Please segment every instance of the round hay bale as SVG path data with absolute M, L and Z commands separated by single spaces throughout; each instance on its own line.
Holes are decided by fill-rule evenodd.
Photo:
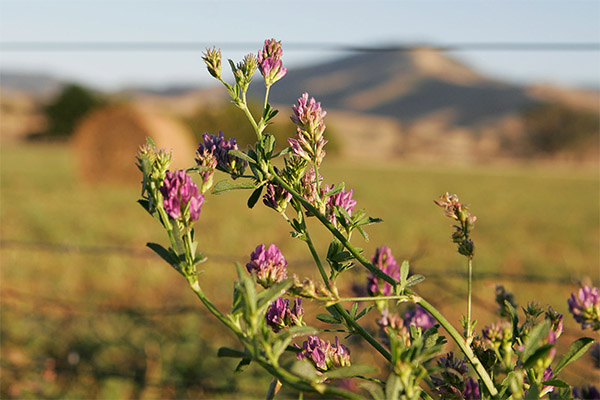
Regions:
M 157 147 L 172 150 L 174 160 L 170 169 L 185 168 L 193 165 L 196 147 L 191 131 L 180 122 L 155 111 L 132 106 L 119 105 L 106 107 L 95 111 L 84 117 L 75 132 L 72 140 L 78 163 L 80 174 L 87 182 L 114 182 L 139 184 L 141 177 L 141 173 L 135 165 L 137 153 L 148 137 L 153 139 Z

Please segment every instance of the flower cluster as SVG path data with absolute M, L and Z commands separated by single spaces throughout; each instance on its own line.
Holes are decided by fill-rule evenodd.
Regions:
M 357 203 L 356 201 L 352 199 L 353 189 L 351 189 L 347 192 L 342 189 L 340 192 L 330 196 L 328 196 L 326 203 L 326 213 L 327 218 L 331 221 L 334 226 L 338 227 L 338 221 L 336 216 L 337 212 L 336 207 L 343 209 L 348 216 L 352 216 L 352 213 Z M 334 187 L 332 184 L 329 188 L 325 188 L 324 193 L 331 191 Z M 342 218 L 347 219 L 343 215 Z
M 179 220 L 185 223 L 198 220 L 199 216 L 204 200 L 204 196 L 198 193 L 198 188 L 189 175 L 183 170 L 179 170 L 174 172 L 168 171 L 161 187 L 160 190 L 164 198 L 163 206 L 168 215 L 175 220 Z
M 319 371 L 327 371 L 328 369 L 349 366 L 350 364 L 350 350 L 345 346 L 340 344 L 336 336 L 334 344 L 319 338 L 318 336 L 308 336 L 307 340 L 303 344 L 302 349 L 297 355 L 298 360 L 306 359 L 310 360 Z
M 221 62 L 221 50 L 214 47 L 212 49 L 208 48 L 206 50 L 203 54 L 203 59 L 206 63 L 208 72 L 214 77 L 221 80 L 221 71 L 222 67 Z
M 216 168 L 224 172 L 231 174 L 234 179 L 242 175 L 247 165 L 246 161 L 230 154 L 229 153 L 230 150 L 239 150 L 235 137 L 225 141 L 224 132 L 219 132 L 219 136 L 206 133 L 202 135 L 203 141 L 198 148 L 196 161 L 198 165 L 205 165 L 210 162 L 204 160 L 211 154 L 217 161 Z
M 274 39 L 269 39 L 264 42 L 263 49 L 258 53 L 257 60 L 259 69 L 264 78 L 266 87 L 269 87 L 277 81 L 285 76 L 287 69 L 282 66 L 282 53 L 281 42 Z
M 239 87 L 241 92 L 244 93 L 247 91 L 250 84 L 252 80 L 252 78 L 258 67 L 258 62 L 256 57 L 252 54 L 249 54 L 244 57 L 244 59 L 235 66 L 232 63 L 232 68 L 236 82 Z
M 266 193 L 263 197 L 263 203 L 267 206 L 274 209 L 278 212 L 283 213 L 287 207 L 288 203 L 292 200 L 292 195 L 280 185 L 275 185 L 271 183 L 266 185 Z
M 432 327 L 436 322 L 432 315 L 420 306 L 418 304 L 416 307 L 405 312 L 404 317 L 404 326 L 410 326 L 412 325 L 422 329 L 422 330 L 426 330 Z
M 276 332 L 277 332 L 284 328 L 292 326 L 299 326 L 303 325 L 302 318 L 304 314 L 304 310 L 302 306 L 302 301 L 300 298 L 296 298 L 292 307 L 291 308 L 288 299 L 279 298 L 271 304 L 266 313 L 266 323 Z
M 201 154 L 199 152 L 196 159 L 198 167 L 198 172 L 202 180 L 202 183 L 200 187 L 200 192 L 204 194 L 212 187 L 214 177 L 214 173 L 217 166 L 217 160 L 214 154 L 204 147 Z
M 291 288 L 288 290 L 288 294 L 311 299 L 335 299 L 339 298 L 336 287 L 333 285 L 331 291 L 321 282 L 315 282 L 309 278 L 305 278 L 301 282 L 299 277 L 293 273 L 292 278 L 293 283 Z
M 477 218 L 471 215 L 467 206 L 460 203 L 457 195 L 446 193 L 440 197 L 440 200 L 433 200 L 437 205 L 443 208 L 447 216 L 457 221 L 461 225 L 455 225 L 455 231 L 452 235 L 453 242 L 458 244 L 458 249 L 459 253 L 468 257 L 472 258 L 474 254 L 474 245 L 469 236 L 471 228 L 472 229 Z
M 390 248 L 386 246 L 382 246 L 377 248 L 372 258 L 372 263 L 385 273 L 396 280 L 400 280 L 400 269 L 393 256 Z M 393 287 L 387 282 L 383 282 L 383 286 L 381 287 L 376 275 L 372 275 L 368 278 L 367 289 L 370 295 L 374 296 L 381 295 L 388 296 L 393 294 Z
M 246 265 L 248 272 L 256 274 L 257 282 L 267 289 L 275 283 L 281 282 L 287 278 L 287 262 L 281 252 L 275 244 L 271 244 L 267 250 L 264 244 L 260 244 L 250 256 L 250 261 Z
M 437 361 L 438 366 L 441 370 L 440 376 L 432 376 L 431 379 L 434 386 L 434 391 L 445 399 L 479 399 L 478 387 L 475 381 L 471 382 L 472 378 L 467 377 L 468 367 L 463 359 L 455 358 L 453 352 L 448 352 L 446 357 L 442 357 Z
M 600 298 L 599 289 L 596 287 L 584 286 L 576 293 L 572 293 L 570 298 L 568 300 L 569 309 L 577 323 L 581 323 L 582 329 L 591 328 L 594 330 L 600 330 Z
M 483 328 L 482 331 L 482 335 L 486 343 L 495 349 L 499 349 L 511 344 L 512 340 L 512 325 L 507 322 L 500 322 L 502 323 L 492 324 Z
M 326 153 L 324 147 L 327 142 L 323 137 L 325 126 L 324 119 L 327 113 L 321 108 L 321 104 L 311 97 L 309 100 L 308 93 L 304 93 L 298 100 L 298 104 L 293 106 L 294 115 L 291 116 L 291 120 L 297 125 L 297 131 L 298 135 L 296 139 L 287 139 L 292 149 L 292 153 L 296 156 L 315 163 L 319 167 Z

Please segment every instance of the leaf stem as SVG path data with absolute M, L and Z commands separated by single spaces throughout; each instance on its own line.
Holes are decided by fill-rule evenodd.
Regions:
M 359 324 L 356 321 L 341 304 L 337 303 L 333 305 L 333 306 L 342 316 L 347 323 L 351 327 L 370 344 L 385 358 L 391 363 L 391 354 L 369 333 Z M 325 284 L 330 291 L 332 289 L 325 272 L 321 261 L 310 237 L 306 229 L 306 242 L 321 274 Z

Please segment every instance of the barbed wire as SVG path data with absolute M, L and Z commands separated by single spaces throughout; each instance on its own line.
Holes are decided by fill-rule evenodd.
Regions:
M 440 51 L 528 51 L 562 51 L 595 52 L 600 51 L 600 42 L 465 42 L 434 44 L 430 43 L 404 43 L 385 45 L 358 46 L 332 42 L 288 42 L 285 47 L 287 51 L 310 51 L 329 52 L 334 51 L 358 53 L 385 52 Z M 174 41 L 15 41 L 2 41 L 0 45 L 0 50 L 10 52 L 37 51 L 47 52 L 112 51 L 155 51 L 184 52 L 188 51 L 197 52 L 213 46 L 228 50 L 246 50 L 257 46 L 256 42 L 222 42 Z
M 101 256 L 118 256 L 142 259 L 159 259 L 150 249 L 110 245 L 81 245 L 40 241 L 26 241 L 7 239 L 1 239 L 0 244 L 0 249 L 26 250 L 36 252 L 68 253 Z M 576 285 L 581 281 L 578 277 L 567 275 L 560 276 L 542 275 L 527 273 L 516 273 L 489 271 L 479 271 L 472 274 L 475 279 L 494 279 L 506 281 L 517 281 L 531 283 L 552 283 L 562 285 Z M 417 272 L 431 279 L 467 278 L 466 272 L 454 270 L 446 270 L 442 272 L 419 267 Z M 206 256 L 213 261 L 223 263 L 234 263 L 246 259 L 248 255 L 232 255 L 212 253 L 207 253 Z M 288 260 L 289 265 L 302 266 L 309 266 L 315 264 L 309 259 Z M 418 254 L 408 258 L 410 262 L 422 255 Z

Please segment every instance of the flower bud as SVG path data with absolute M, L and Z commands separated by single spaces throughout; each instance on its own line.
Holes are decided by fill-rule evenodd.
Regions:
M 264 78 L 266 87 L 269 87 L 277 81 L 285 76 L 287 69 L 282 66 L 282 60 L 281 62 L 282 53 L 281 42 L 274 39 L 268 39 L 270 40 L 265 40 L 263 49 L 259 51 L 257 59 L 258 67 Z
M 267 250 L 264 244 L 260 244 L 250 256 L 250 262 L 246 264 L 248 272 L 256 274 L 256 278 L 258 283 L 267 288 L 277 283 L 287 279 L 287 262 L 281 252 L 275 244 L 271 244 Z
M 198 193 L 197 186 L 186 172 L 182 170 L 178 170 L 173 173 L 168 171 L 161 187 L 160 190 L 164 198 L 163 206 L 169 217 L 175 220 L 179 220 L 185 224 L 189 222 L 198 220 L 202 205 L 204 201 L 204 196 Z
M 209 73 L 214 77 L 221 80 L 221 50 L 214 47 L 211 49 L 207 48 L 203 54 L 203 59 L 207 66 Z

